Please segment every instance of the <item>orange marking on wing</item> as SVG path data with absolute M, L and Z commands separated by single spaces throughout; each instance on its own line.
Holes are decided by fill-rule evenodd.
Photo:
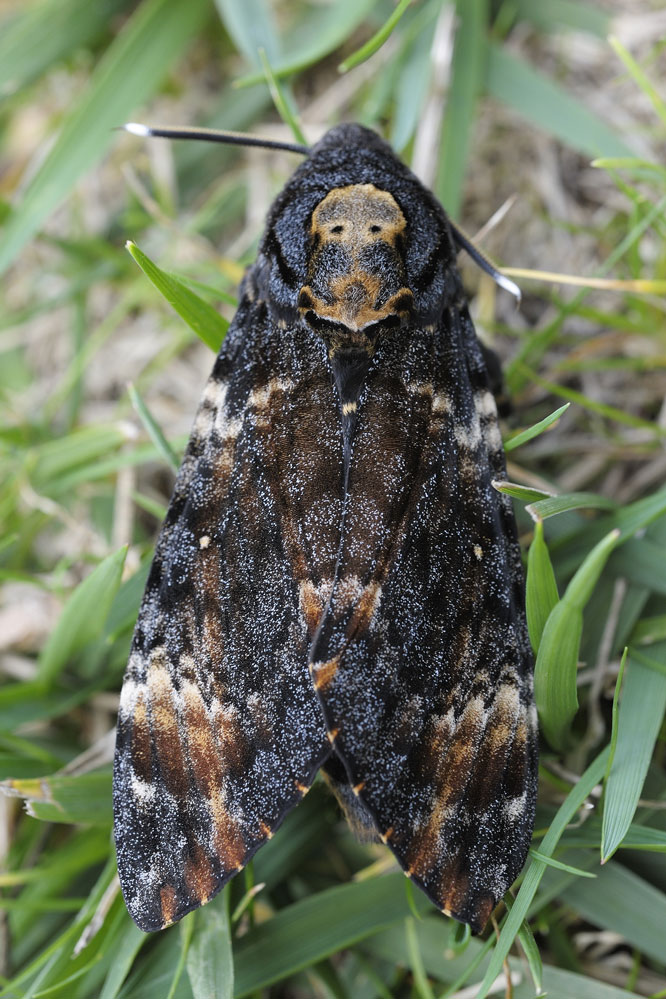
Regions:
M 497 793 L 498 781 L 505 769 L 507 759 L 514 741 L 523 742 L 526 732 L 524 718 L 525 712 L 520 703 L 518 690 L 512 685 L 503 684 L 496 695 L 478 752 L 473 780 L 468 791 L 477 813 L 484 811 Z M 523 724 L 516 723 L 522 713 Z
M 309 787 L 296 780 L 294 783 L 297 790 L 304 796 L 308 793 Z
M 300 582 L 299 593 L 299 601 L 300 609 L 303 615 L 310 634 L 314 634 L 320 622 L 324 608 L 324 603 L 317 589 L 314 585 L 311 580 L 307 579 Z
M 390 840 L 392 836 L 394 831 L 394 827 L 390 826 L 384 833 L 380 833 L 380 838 L 383 843 L 387 844 Z
M 240 825 L 229 813 L 225 807 L 221 795 L 217 794 L 209 802 L 213 823 L 213 847 L 220 860 L 225 871 L 230 872 L 240 870 L 244 865 L 247 854 L 247 849 Z
M 382 591 L 382 587 L 378 581 L 374 581 L 365 586 L 355 607 L 347 628 L 347 634 L 348 638 L 352 638 L 368 627 L 380 603 Z
M 333 744 L 339 733 L 339 729 L 335 729 L 327 732 L 327 737 L 330 743 Z
M 210 861 L 200 844 L 196 843 L 192 852 L 185 862 L 184 873 L 184 879 L 191 896 L 202 904 L 209 900 L 213 893 L 216 886 L 216 881 Z
M 354 786 L 353 787 L 353 792 L 355 795 L 359 795 L 362 791 L 364 788 L 366 783 L 365 781 L 361 781 L 361 782 Z
M 184 723 L 190 765 L 198 788 L 207 799 L 211 798 L 221 787 L 224 775 L 220 755 L 199 688 L 194 682 L 186 682 L 181 689 Z
M 153 732 L 157 759 L 167 788 L 176 798 L 184 799 L 188 792 L 187 770 L 183 755 L 181 734 L 179 729 L 171 679 L 165 665 L 163 655 L 157 649 L 147 672 L 147 682 L 150 699 Z
M 270 840 L 274 834 L 270 827 L 263 822 L 260 822 L 260 829 L 261 835 L 265 838 Z
M 160 889 L 160 904 L 162 917 L 164 926 L 167 926 L 173 923 L 177 907 L 177 902 L 176 893 L 174 887 L 170 885 L 166 885 Z
M 152 782 L 152 750 L 150 734 L 150 727 L 145 697 L 145 690 L 138 693 L 132 717 L 131 737 L 131 753 L 132 765 L 137 776 L 145 782 Z
M 330 685 L 336 674 L 339 666 L 340 658 L 340 653 L 332 659 L 322 663 L 313 664 L 314 687 L 318 690 L 324 690 Z
M 483 729 L 484 708 L 480 698 L 474 698 L 468 704 L 452 737 L 441 768 L 437 771 L 435 793 L 431 813 L 426 825 L 416 833 L 409 854 L 410 865 L 423 878 L 439 856 L 439 838 L 444 824 L 452 815 L 456 805 L 465 790 L 469 773 L 477 751 L 478 741 Z
M 459 913 L 465 909 L 469 890 L 469 873 L 461 870 L 462 858 L 456 854 L 451 860 L 450 864 L 443 867 L 441 880 L 442 906 L 455 913 Z

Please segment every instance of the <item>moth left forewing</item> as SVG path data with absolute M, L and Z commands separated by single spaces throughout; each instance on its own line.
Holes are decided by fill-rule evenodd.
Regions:
M 145 930 L 159 929 L 211 898 L 272 834 L 288 810 L 302 798 L 330 749 L 306 665 L 309 636 L 322 607 L 307 600 L 308 587 L 322 596 L 322 578 L 332 578 L 339 539 L 342 448 L 339 430 L 327 423 L 332 405 L 312 406 L 312 397 L 333 392 L 314 339 L 295 345 L 293 331 L 277 327 L 256 298 L 243 304 L 207 385 L 155 555 L 137 625 L 121 699 L 114 771 L 115 835 L 122 888 L 132 917 Z M 313 566 L 313 531 L 324 546 Z
M 522 610 L 522 574 L 511 509 L 490 483 L 503 474 L 503 458 L 495 408 L 481 353 L 462 299 L 446 311 L 441 325 L 387 341 L 380 349 L 361 402 L 351 464 L 344 548 L 330 609 L 312 652 L 312 669 L 334 747 L 346 771 L 349 789 L 358 802 L 357 819 L 373 824 L 406 871 L 442 909 L 480 929 L 523 865 L 531 834 L 535 794 L 536 740 L 529 647 Z

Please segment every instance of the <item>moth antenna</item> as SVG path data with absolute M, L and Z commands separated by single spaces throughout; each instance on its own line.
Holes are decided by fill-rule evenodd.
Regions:
M 521 303 L 522 293 L 518 285 L 500 271 L 482 252 L 459 227 L 449 220 L 452 230 L 455 242 L 460 249 L 464 249 L 480 268 L 492 278 L 498 286 L 502 287 L 515 297 L 518 307 Z
M 252 146 L 276 150 L 285 150 L 303 155 L 307 155 L 311 152 L 309 147 L 297 144 L 288 143 L 247 134 L 206 128 L 190 127 L 155 127 L 133 122 L 129 122 L 120 127 L 132 134 L 143 137 L 156 137 L 172 139 L 195 140 L 245 146 Z

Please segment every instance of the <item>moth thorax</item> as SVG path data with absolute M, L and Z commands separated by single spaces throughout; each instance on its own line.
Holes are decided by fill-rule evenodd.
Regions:
M 316 207 L 312 215 L 307 283 L 301 288 L 298 305 L 306 322 L 323 335 L 333 353 L 346 348 L 359 348 L 371 354 L 377 337 L 382 329 L 402 324 L 409 315 L 413 304 L 413 294 L 407 286 L 403 255 L 406 220 L 392 194 L 369 183 L 332 189 Z

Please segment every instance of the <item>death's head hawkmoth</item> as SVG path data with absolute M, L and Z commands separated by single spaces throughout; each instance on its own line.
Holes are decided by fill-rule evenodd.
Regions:
M 492 488 L 506 474 L 497 414 L 484 354 L 474 332 L 455 259 L 461 238 L 434 197 L 376 134 L 359 125 L 332 128 L 309 153 L 271 207 L 257 258 L 242 280 L 240 304 L 207 383 L 158 544 L 135 631 L 121 698 L 114 772 L 115 837 L 121 885 L 130 913 L 143 930 L 159 930 L 212 898 L 273 834 L 321 771 L 356 829 L 387 844 L 404 870 L 441 910 L 479 931 L 524 864 L 533 826 L 537 763 L 536 715 L 532 691 L 532 659 L 524 617 L 522 568 L 510 500 Z

